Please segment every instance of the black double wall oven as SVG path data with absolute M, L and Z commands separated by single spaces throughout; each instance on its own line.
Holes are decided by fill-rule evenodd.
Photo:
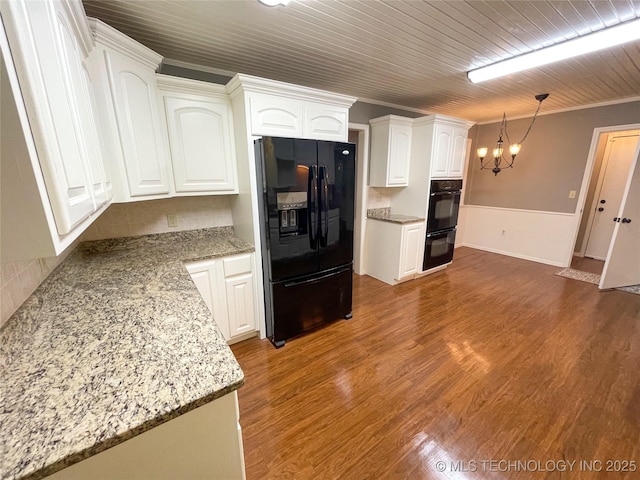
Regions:
M 456 230 L 461 196 L 462 180 L 458 179 L 450 180 L 432 180 L 430 184 L 430 195 L 429 200 L 423 269 L 425 271 L 447 264 L 452 261 L 454 251 Z

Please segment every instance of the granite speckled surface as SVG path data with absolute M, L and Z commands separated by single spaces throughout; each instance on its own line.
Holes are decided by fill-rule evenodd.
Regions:
M 0 331 L 0 382 L 2 388 L 0 477 L 4 479 L 21 478 L 40 478 L 106 449 L 173 418 L 239 388 L 243 384 L 244 375 L 184 266 L 184 262 L 254 251 L 253 246 L 233 236 L 232 226 L 209 229 L 82 243 L 41 285 Z
M 385 221 L 402 224 L 409 223 L 424 221 L 424 218 L 398 214 L 392 213 L 391 212 L 390 208 L 386 207 L 387 208 L 383 208 L 367 209 L 367 217 L 373 219 Z

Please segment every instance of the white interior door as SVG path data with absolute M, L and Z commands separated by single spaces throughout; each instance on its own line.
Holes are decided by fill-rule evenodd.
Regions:
M 603 289 L 640 284 L 640 160 L 640 144 L 636 149 L 631 167 L 633 172 L 627 182 L 618 216 L 619 221 L 611 221 L 614 225 L 613 237 L 598 288 Z
M 585 256 L 601 260 L 605 260 L 611 242 L 615 224 L 612 220 L 620 210 L 624 190 L 634 158 L 639 137 L 638 132 L 629 132 L 622 135 L 612 135 L 608 142 L 605 153 L 597 186 L 597 194 L 594 200 L 594 214 L 585 251 Z
M 597 193 L 594 199 L 593 210 L 593 218 L 585 252 L 585 256 L 602 260 L 606 259 L 613 234 L 614 224 L 612 220 L 619 211 L 625 186 L 631 169 L 639 137 L 637 132 L 630 132 L 623 135 L 613 135 L 608 141 L 596 189 Z

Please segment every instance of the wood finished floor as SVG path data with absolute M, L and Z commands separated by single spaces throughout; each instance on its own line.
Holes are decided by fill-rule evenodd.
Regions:
M 640 296 L 618 291 L 599 292 L 595 285 L 555 276 L 558 268 L 461 247 L 447 271 L 392 287 L 367 276 L 355 276 L 353 320 L 336 322 L 321 330 L 288 342 L 284 348 L 276 351 L 267 340 L 250 339 L 232 347 L 245 373 L 245 385 L 238 391 L 248 480 L 277 479 L 541 479 L 640 478 L 639 473 L 605 473 L 606 460 L 640 461 Z M 505 471 L 494 471 L 482 460 L 542 461 L 544 467 L 546 461 L 577 461 L 572 472 L 518 470 L 500 463 Z M 580 472 L 580 461 L 603 461 L 601 473 Z M 472 471 L 474 460 L 476 472 L 452 472 L 452 461 Z
M 581 271 L 586 272 L 593 273 L 601 275 L 604 267 L 604 261 L 594 259 L 586 257 L 573 257 L 570 268 Z

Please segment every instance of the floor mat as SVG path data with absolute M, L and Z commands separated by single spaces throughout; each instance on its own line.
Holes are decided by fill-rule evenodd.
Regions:
M 555 273 L 555 275 L 563 277 L 577 280 L 598 285 L 600 281 L 600 275 L 595 273 L 585 272 L 569 268 L 567 268 Z M 640 285 L 634 285 L 630 286 L 615 288 L 619 290 L 640 295 Z

